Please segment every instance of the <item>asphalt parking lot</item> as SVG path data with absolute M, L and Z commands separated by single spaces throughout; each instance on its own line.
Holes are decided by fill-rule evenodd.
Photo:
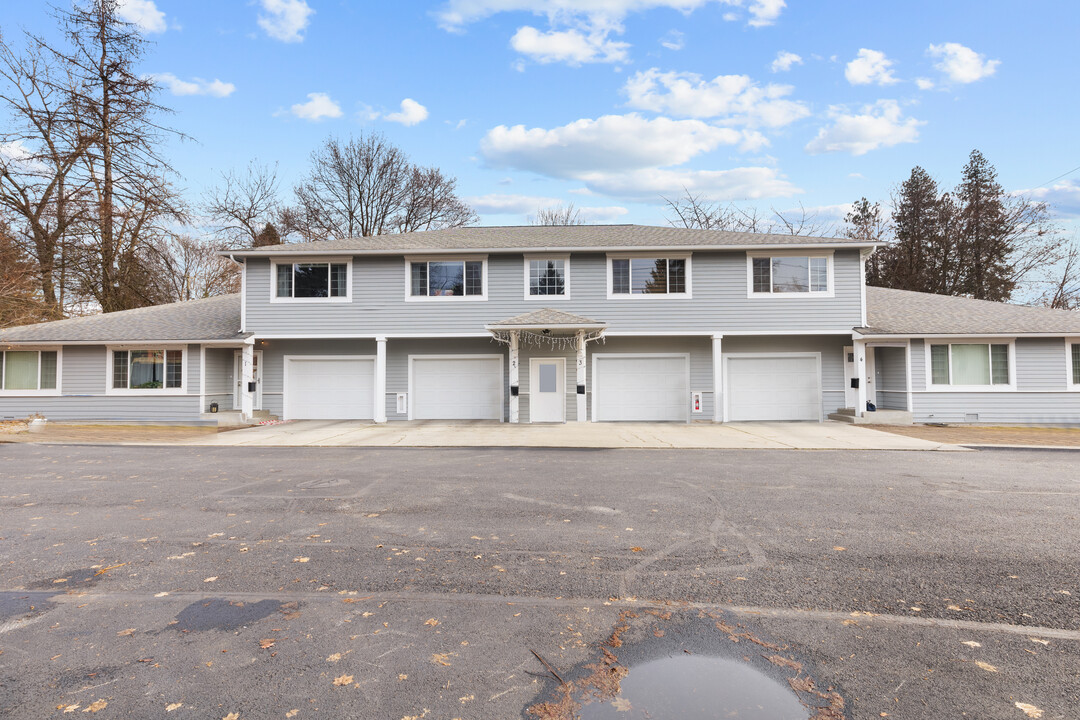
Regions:
M 111 447 L 0 444 L 0 717 L 94 716 L 98 718 L 532 718 L 576 712 L 596 672 L 668 653 L 732 658 L 790 687 L 811 716 L 822 718 L 1076 718 L 1080 713 L 1080 456 L 1070 451 L 889 452 L 817 451 Z M 593 691 L 597 704 L 619 701 L 617 685 Z M 643 717 L 628 707 L 619 717 Z

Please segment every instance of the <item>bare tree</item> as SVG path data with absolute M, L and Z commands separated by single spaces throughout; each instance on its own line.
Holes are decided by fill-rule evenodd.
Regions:
M 695 229 L 733 231 L 742 229 L 738 214 L 732 206 L 717 202 L 711 202 L 699 195 L 695 195 L 684 187 L 684 195 L 678 199 L 661 196 L 673 216 L 667 219 L 672 226 Z
M 68 251 L 72 229 L 86 217 L 86 180 L 76 172 L 92 140 L 78 126 L 73 80 L 64 68 L 32 38 L 28 36 L 25 50 L 18 52 L 0 36 L 0 107 L 12 120 L 7 130 L 0 133 L 0 207 L 15 221 L 11 233 L 36 262 L 35 274 L 41 291 L 41 300 L 49 309 L 49 316 L 55 319 L 64 315 Z
M 52 306 L 43 301 L 34 262 L 15 242 L 7 224 L 0 221 L 0 327 L 5 327 L 40 322 L 54 318 Z
M 888 225 L 883 215 L 880 203 L 871 203 L 863 197 L 854 203 L 850 212 L 846 214 L 841 234 L 844 237 L 869 243 L 878 243 L 884 245 L 887 241 Z M 880 250 L 869 257 L 866 263 L 866 278 L 869 285 L 879 285 L 883 268 L 888 255 Z
M 204 211 L 218 223 L 218 230 L 224 234 L 226 245 L 236 248 L 281 243 L 280 227 L 284 227 L 281 218 L 282 207 L 276 166 L 262 165 L 253 160 L 242 173 L 232 170 L 221 174 L 221 183 L 205 193 L 203 204 Z M 268 242 L 267 226 L 273 227 L 278 242 Z
M 1049 286 L 1037 301 L 1037 304 L 1052 308 L 1069 310 L 1080 311 L 1080 240 L 1074 238 L 1056 269 L 1057 271 L 1044 284 Z
M 794 236 L 804 236 L 819 237 L 834 234 L 835 229 L 828 225 L 819 221 L 816 214 L 807 210 L 800 201 L 798 209 L 782 212 L 772 208 L 773 215 L 776 219 L 765 232 L 776 234 L 786 234 Z
M 155 282 L 160 302 L 177 302 L 240 292 L 240 274 L 236 264 L 220 254 L 223 245 L 207 240 L 201 240 L 185 235 L 169 235 L 166 242 L 155 246 L 150 264 L 155 270 Z
M 308 175 L 295 189 L 298 207 L 285 214 L 284 229 L 298 231 L 307 241 L 345 237 L 367 237 L 389 233 L 462 226 L 476 221 L 476 215 L 455 193 L 455 180 L 444 177 L 439 169 L 415 167 L 406 154 L 377 132 L 344 141 L 331 137 L 311 155 L 311 167 Z
M 561 205 L 550 207 L 539 207 L 535 214 L 529 218 L 529 224 L 540 226 L 567 226 L 584 225 L 585 221 L 581 217 L 580 211 L 571 203 L 566 206 Z

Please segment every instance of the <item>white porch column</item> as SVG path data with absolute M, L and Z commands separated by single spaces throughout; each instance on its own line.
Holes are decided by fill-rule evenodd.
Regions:
M 387 422 L 386 409 L 386 337 L 376 337 L 376 343 L 377 347 L 375 365 L 374 411 L 373 418 L 376 423 L 383 423 Z
M 510 332 L 509 355 L 509 382 L 511 395 L 509 401 L 509 423 L 519 423 L 519 332 L 515 330 Z
M 713 421 L 719 423 L 725 420 L 723 410 L 724 406 L 723 389 L 722 336 L 721 334 L 712 335 L 713 390 L 713 400 L 714 406 Z
M 578 331 L 576 335 L 577 342 L 576 347 L 576 410 L 577 422 L 587 422 L 586 367 L 586 346 L 585 331 Z
M 855 358 L 855 377 L 858 381 L 857 397 L 855 411 L 857 417 L 863 417 L 866 411 L 867 393 L 867 371 L 866 354 L 867 350 L 865 341 L 856 339 L 853 342 Z
M 253 412 L 253 392 L 249 391 L 253 380 L 253 363 L 254 351 L 253 344 L 246 344 L 242 345 L 241 354 L 241 411 L 244 419 L 251 419 Z

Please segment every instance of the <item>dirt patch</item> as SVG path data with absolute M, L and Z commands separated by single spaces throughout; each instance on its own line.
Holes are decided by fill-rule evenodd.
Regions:
M 865 425 L 864 428 L 942 443 L 962 445 L 990 445 L 1080 447 L 1080 428 L 1054 428 L 1011 426 L 973 426 L 951 425 L 942 426 L 922 425 L 900 426 L 882 425 Z
M 50 423 L 41 432 L 29 433 L 24 422 L 12 422 L 0 425 L 0 442 L 30 442 L 107 444 L 114 443 L 169 443 L 193 439 L 233 429 L 233 427 L 201 426 L 140 425 L 103 425 L 89 424 L 85 425 Z

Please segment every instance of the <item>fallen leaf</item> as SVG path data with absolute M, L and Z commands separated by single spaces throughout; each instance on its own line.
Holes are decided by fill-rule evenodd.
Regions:
M 994 666 L 990 664 L 980 661 L 975 661 L 975 664 L 980 668 L 986 671 L 991 672 L 998 672 L 998 669 Z
M 352 675 L 343 675 L 334 679 L 333 684 L 335 686 L 344 686 L 348 685 L 352 683 L 354 679 Z
M 440 622 L 435 618 L 431 618 L 424 622 L 425 627 L 426 626 L 436 627 Z
M 445 666 L 450 666 L 450 662 L 448 661 L 449 653 L 436 653 L 431 656 L 431 662 Z
M 212 576 L 204 579 L 204 583 L 208 583 L 216 581 L 219 578 L 216 576 Z
M 184 704 L 177 702 L 179 703 L 173 703 L 166 706 L 166 711 L 169 712 L 180 708 Z
M 630 548 L 631 552 L 637 553 L 641 552 L 644 550 L 640 547 L 635 546 Z
M 268 638 L 260 640 L 259 645 L 260 649 L 269 649 L 275 645 L 275 639 Z
M 299 713 L 299 709 L 293 709 L 289 711 L 285 714 L 286 719 L 287 718 L 291 718 L 295 716 Z
M 467 695 L 469 696 L 464 696 L 459 698 L 459 703 L 464 704 L 470 701 L 475 699 L 475 695 Z
M 1040 644 L 1045 645 L 1050 645 L 1048 640 L 1032 637 L 1028 637 L 1029 641 Z
M 295 557 L 292 562 L 299 563 L 306 563 L 310 561 L 310 557 Z
M 399 673 L 398 678 L 399 681 L 403 681 L 407 679 L 408 675 L 406 674 L 400 674 Z
M 980 643 L 976 641 L 962 641 L 962 644 L 975 648 L 981 647 L 981 643 Z
M 164 597 L 168 595 L 169 595 L 169 593 L 165 591 L 157 593 L 153 596 L 156 598 Z
M 612 700 L 612 707 L 619 712 L 629 712 L 632 708 L 632 704 L 624 698 L 617 697 Z
M 846 549 L 845 547 L 841 546 L 834 546 L 833 549 L 835 551 L 845 551 Z
M 107 702 L 103 699 L 98 699 L 83 709 L 83 713 L 88 712 L 95 713 L 103 709 L 107 706 Z
M 1033 705 L 1026 703 L 1016 702 L 1014 706 L 1023 711 L 1028 718 L 1041 718 L 1044 712 L 1039 708 Z
M 62 709 L 65 714 L 73 712 L 77 710 L 81 706 L 78 704 L 74 704 L 67 706 L 58 706 L 58 709 Z
M 224 720 L 240 720 L 240 715 L 237 713 L 229 713 L 221 719 Z
M 117 636 L 131 636 L 136 632 L 136 628 L 131 628 L 121 631 L 117 632 Z
M 335 663 L 341 660 L 341 653 L 335 653 L 326 658 L 326 662 L 331 662 Z

